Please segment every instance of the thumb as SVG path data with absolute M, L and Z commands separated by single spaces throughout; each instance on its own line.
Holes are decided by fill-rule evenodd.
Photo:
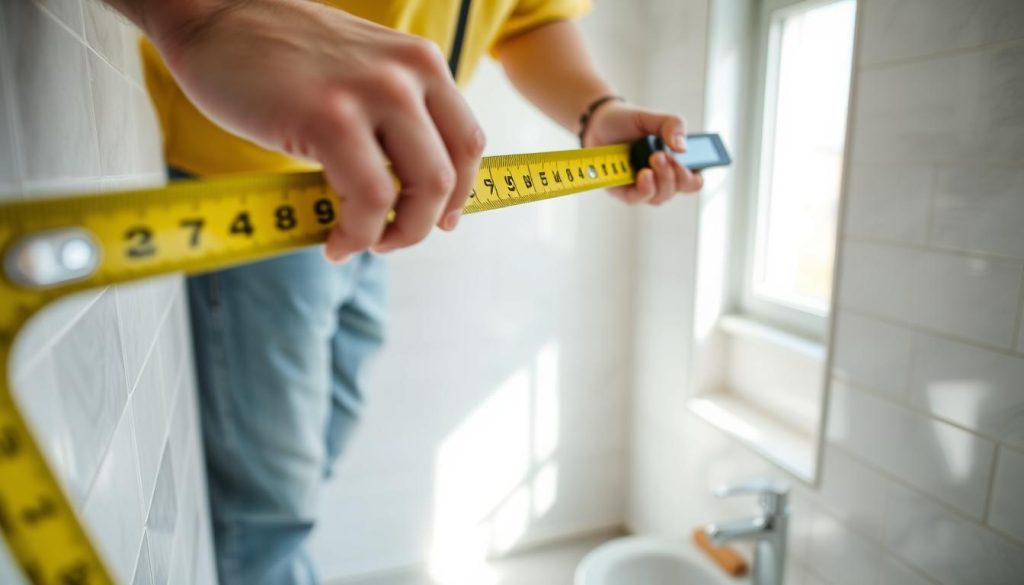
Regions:
M 641 111 L 637 113 L 636 122 L 639 130 L 645 134 L 651 134 L 658 135 L 673 151 L 682 152 L 686 151 L 685 138 L 685 121 L 678 116 Z

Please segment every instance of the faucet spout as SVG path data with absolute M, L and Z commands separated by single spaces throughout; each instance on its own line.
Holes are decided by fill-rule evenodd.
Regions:
M 761 514 L 753 518 L 708 525 L 706 531 L 710 540 L 717 546 L 736 540 L 750 540 L 754 542 L 754 556 L 752 570 L 752 585 L 783 585 L 788 515 L 788 488 L 780 482 L 772 480 L 758 480 L 748 483 L 725 487 L 715 493 L 721 497 L 750 494 L 757 496 Z
M 758 539 L 770 534 L 771 528 L 770 523 L 765 516 L 759 516 L 753 518 L 710 524 L 705 528 L 709 537 L 717 547 L 732 541 L 742 539 Z

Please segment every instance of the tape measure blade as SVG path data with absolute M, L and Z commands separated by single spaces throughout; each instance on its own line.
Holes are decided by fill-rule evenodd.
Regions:
M 14 336 L 33 311 L 70 292 L 171 272 L 197 273 L 252 261 L 323 242 L 344 209 L 319 172 L 244 176 L 175 183 L 159 188 L 0 204 L 0 246 L 4 254 L 4 278 L 0 285 L 0 437 L 0 523 L 16 560 L 34 584 L 103 585 L 114 582 L 15 405 L 6 382 L 6 361 Z M 592 149 L 485 157 L 464 212 L 473 213 L 631 183 L 634 179 L 627 144 Z M 20 260 L 18 242 L 35 245 L 21 276 L 34 276 L 20 281 L 12 278 L 11 259 Z M 58 269 L 48 279 L 39 277 L 40 265 Z
M 0 392 L 0 473 L 5 479 L 0 485 L 0 528 L 14 557 L 31 583 L 43 585 L 65 585 L 69 583 L 88 585 L 113 584 L 112 578 L 103 561 L 93 547 L 65 493 L 56 480 L 14 404 L 6 383 Z M 5 481 L 16 476 L 22 481 Z

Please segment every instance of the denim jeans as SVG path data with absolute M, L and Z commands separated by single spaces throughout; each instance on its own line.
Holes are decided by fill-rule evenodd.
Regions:
M 218 574 L 221 585 L 309 585 L 317 582 L 304 545 L 315 523 L 321 484 L 344 447 L 358 419 L 363 405 L 363 377 L 368 359 L 382 346 L 384 334 L 385 274 L 383 258 L 364 252 L 341 266 L 328 263 L 317 246 L 263 261 L 187 279 Z

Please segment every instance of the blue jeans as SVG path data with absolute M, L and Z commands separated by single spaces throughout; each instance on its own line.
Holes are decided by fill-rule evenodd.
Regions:
M 321 484 L 352 433 L 363 405 L 363 376 L 368 359 L 382 346 L 384 334 L 385 269 L 383 258 L 364 252 L 341 266 L 328 263 L 317 246 L 279 257 L 188 279 L 188 287 L 218 574 L 222 585 L 310 585 L 317 581 L 304 547 L 315 521 Z

